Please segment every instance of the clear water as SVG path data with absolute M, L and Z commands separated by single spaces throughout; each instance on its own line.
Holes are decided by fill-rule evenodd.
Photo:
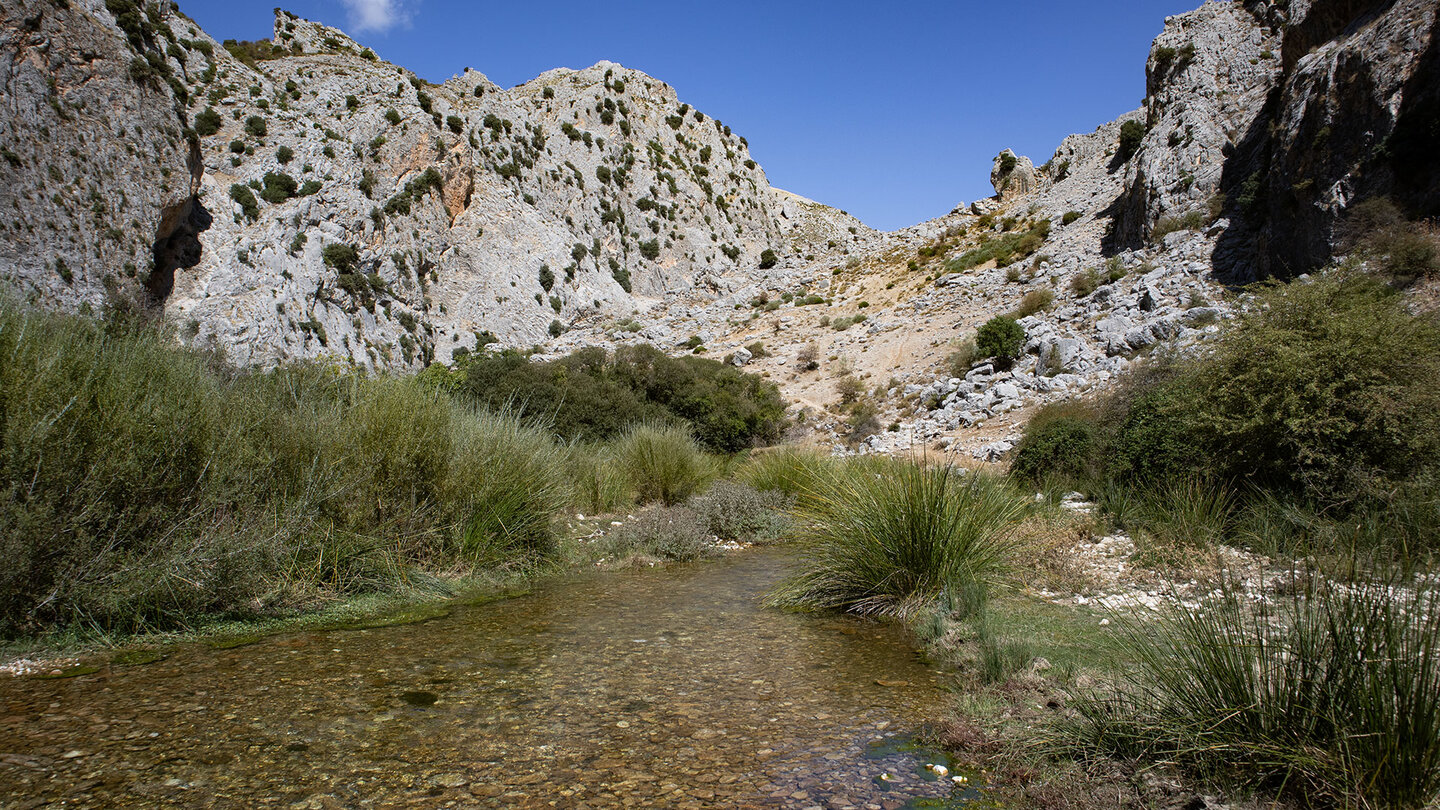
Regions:
M 935 717 L 947 693 L 898 629 L 848 618 L 800 616 L 759 608 L 759 597 L 785 570 L 784 553 L 765 549 L 695 566 L 580 576 L 510 600 L 467 608 L 421 624 L 275 636 L 236 649 L 180 648 L 161 661 L 57 680 L 0 680 L 0 807 L 751 807 L 900 808 L 975 795 L 924 768 L 939 756 L 905 743 L 927 717 Z

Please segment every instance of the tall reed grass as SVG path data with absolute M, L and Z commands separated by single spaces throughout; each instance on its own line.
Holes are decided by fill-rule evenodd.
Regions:
M 676 505 L 702 490 L 717 475 L 716 465 L 705 454 L 688 431 L 679 427 L 662 424 L 643 424 L 629 429 L 614 445 L 615 457 L 641 503 L 661 502 L 667 505 Z
M 205 616 L 260 611 L 312 600 L 318 595 L 404 587 L 415 570 L 516 563 L 542 556 L 553 547 L 550 519 L 571 498 L 561 449 L 540 431 L 507 416 L 479 413 L 414 380 L 369 377 L 311 364 L 265 372 L 236 370 L 210 355 L 180 348 L 157 331 L 120 329 L 84 319 L 37 313 L 0 302 L 0 556 L 0 635 L 15 635 L 64 624 L 122 631 L 185 624 Z

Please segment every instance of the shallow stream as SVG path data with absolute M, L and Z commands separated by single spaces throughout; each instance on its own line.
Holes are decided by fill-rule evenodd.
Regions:
M 455 609 L 421 624 L 278 635 L 226 650 L 194 644 L 171 649 L 163 660 L 60 679 L 17 678 L 0 681 L 0 807 L 761 807 L 882 808 L 956 806 L 974 792 L 924 766 L 945 760 L 908 742 L 926 718 L 936 716 L 947 694 L 898 628 L 841 617 L 809 617 L 762 609 L 758 599 L 785 571 L 783 551 L 758 549 L 710 563 L 651 570 L 588 574 L 542 586 L 526 596 Z

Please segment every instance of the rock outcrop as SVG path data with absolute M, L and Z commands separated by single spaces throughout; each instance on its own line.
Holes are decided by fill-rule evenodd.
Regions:
M 994 159 L 989 180 L 996 191 L 996 198 L 1003 203 L 1034 193 L 1038 189 L 1039 177 L 1032 162 L 1028 157 L 1018 156 L 1010 149 L 1005 149 Z
M 1280 8 L 1289 21 L 1284 30 L 1282 70 L 1266 108 L 1252 123 L 1226 167 L 1226 188 L 1242 226 L 1222 246 L 1215 262 L 1222 267 L 1233 263 L 1232 256 L 1249 247 L 1255 256 L 1255 276 L 1290 277 L 1313 269 L 1330 260 L 1338 224 L 1351 203 L 1375 196 L 1390 196 L 1412 217 L 1440 216 L 1440 35 L 1440 18 L 1435 3 L 1422 0 L 1303 2 L 1296 0 Z
M 1199 340 L 1226 311 L 1209 305 L 1212 267 L 1234 280 L 1302 272 L 1329 258 L 1336 222 L 1354 201 L 1387 193 L 1412 215 L 1440 214 L 1440 61 L 1434 0 L 1214 2 L 1168 19 L 1148 58 L 1146 105 L 1092 131 L 1068 137 L 1041 167 L 1007 149 L 991 165 L 996 195 L 900 232 L 878 233 L 844 212 L 771 187 L 743 137 L 680 100 L 666 83 L 614 63 L 553 71 L 506 90 L 473 69 L 435 85 L 381 59 L 337 29 L 278 11 L 271 41 L 219 44 L 170 4 L 132 0 L 9 0 L 0 15 L 0 87 L 8 114 L 0 122 L 0 284 L 28 301 L 75 311 L 135 305 L 163 314 L 187 343 L 217 347 L 237 362 L 266 365 L 289 359 L 327 357 L 369 368 L 414 369 L 492 344 L 562 349 L 625 340 L 673 348 L 701 341 L 752 367 L 766 362 L 726 336 L 782 304 L 833 305 L 865 283 L 847 276 L 926 261 L 924 285 L 899 275 L 862 302 L 870 325 L 833 338 L 839 351 L 858 347 L 924 311 L 927 318 L 1044 284 L 1056 306 L 1032 316 L 1030 358 L 986 388 L 945 379 L 933 428 L 1004 412 L 1027 396 L 1060 397 L 1122 370 L 1128 356 L 1157 342 Z M 950 251 L 1006 242 L 985 260 L 949 266 Z M 776 317 L 771 333 L 781 336 L 810 317 L 808 309 Z M 910 288 L 887 322 L 877 294 Z

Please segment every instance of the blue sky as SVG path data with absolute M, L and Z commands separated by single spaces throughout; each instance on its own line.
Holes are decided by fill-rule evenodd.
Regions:
M 656 2 L 652 0 L 493 2 L 461 0 L 282 0 L 285 9 L 343 28 L 383 57 L 438 83 L 470 66 L 507 88 L 555 67 L 581 68 L 605 58 L 648 73 L 675 86 L 681 99 L 744 135 L 774 185 L 848 211 L 875 227 L 891 229 L 920 222 L 992 192 L 988 179 L 991 158 L 1006 146 L 1043 163 L 1066 134 L 1087 131 L 1141 104 L 1144 91 L 1144 61 L 1165 16 L 1195 8 L 1200 0 L 1059 0 L 876 2 L 849 0 L 744 0 L 722 3 Z M 181 0 L 181 8 L 218 39 L 268 39 L 276 0 Z

